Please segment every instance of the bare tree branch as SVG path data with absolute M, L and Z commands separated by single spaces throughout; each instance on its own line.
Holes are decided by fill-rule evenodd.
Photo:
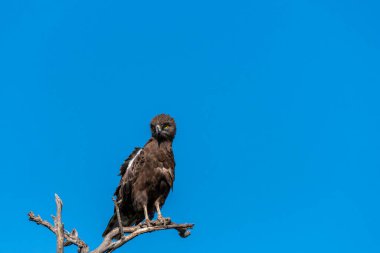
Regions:
M 55 227 L 57 239 L 57 248 L 56 252 L 59 253 L 63 253 L 64 249 L 64 245 L 63 247 L 64 241 L 64 230 L 63 225 L 61 220 L 62 218 L 62 208 L 63 204 L 61 199 L 60 198 L 56 193 L 55 195 L 55 200 L 57 208 L 57 214 L 54 220 Z
M 88 247 L 85 242 L 80 239 L 79 239 L 77 231 L 75 229 L 70 233 L 66 231 L 64 232 L 64 236 L 66 240 L 66 242 L 64 246 L 68 246 L 72 244 L 73 244 L 79 247 L 80 248 L 84 248 Z M 56 231 L 54 226 L 52 225 L 47 221 L 42 219 L 39 215 L 37 217 L 33 212 L 29 212 L 28 215 L 29 216 L 29 220 L 34 222 L 38 224 L 36 225 L 42 225 L 47 228 L 55 234 L 56 234 Z
M 185 238 L 191 234 L 188 230 L 193 228 L 195 224 L 180 224 L 172 223 L 169 219 L 165 225 L 157 221 L 151 221 L 151 226 L 148 226 L 145 224 L 129 227 L 123 227 L 123 233 L 129 233 L 128 235 L 124 236 L 116 241 L 112 241 L 113 238 L 117 236 L 119 232 L 117 227 L 105 236 L 103 242 L 94 250 L 90 253 L 97 253 L 112 252 L 126 243 L 139 235 L 156 231 L 170 229 L 175 229 L 179 231 L 186 231 L 188 232 Z
M 118 203 L 117 204 L 116 198 L 113 198 L 114 206 L 115 204 L 115 209 L 117 217 L 119 227 L 120 237 L 122 238 L 124 235 L 123 231 L 123 227 L 120 214 Z
M 35 216 L 33 212 L 28 212 L 29 220 L 34 222 L 47 228 L 57 236 L 57 239 L 62 238 L 63 243 L 57 241 L 57 253 L 63 253 L 63 247 L 71 245 L 77 245 L 79 253 L 109 253 L 114 251 L 122 246 L 129 241 L 140 235 L 157 231 L 170 229 L 174 229 L 178 231 L 180 236 L 184 238 L 190 235 L 189 229 L 193 228 L 195 224 L 179 224 L 173 223 L 168 217 L 163 224 L 161 221 L 151 221 L 150 227 L 145 223 L 130 227 L 122 227 L 121 221 L 118 217 L 119 227 L 112 230 L 106 235 L 101 243 L 97 248 L 90 252 L 87 244 L 79 238 L 78 233 L 74 228 L 71 233 L 64 230 L 61 220 L 62 202 L 57 194 L 56 196 L 57 212 L 57 217 L 54 217 L 55 227 L 47 221 L 42 219 L 39 215 Z M 62 227 L 61 234 L 58 235 L 59 222 Z M 114 202 L 116 207 L 118 208 L 117 203 Z

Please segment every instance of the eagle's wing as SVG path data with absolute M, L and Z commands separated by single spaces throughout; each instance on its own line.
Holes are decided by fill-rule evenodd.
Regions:
M 120 169 L 121 180 L 114 194 L 117 198 L 118 202 L 120 200 L 126 200 L 126 197 L 130 189 L 130 187 L 131 183 L 135 180 L 137 172 L 142 166 L 142 156 L 141 154 L 143 150 L 142 148 L 136 147 L 134 150 L 124 162 L 121 166 Z
M 117 198 L 119 205 L 121 213 L 122 225 L 125 226 L 129 226 L 136 223 L 136 217 L 126 215 L 125 212 L 126 205 L 129 200 L 127 197 L 130 191 L 131 186 L 135 180 L 136 176 L 138 172 L 143 166 L 143 154 L 142 156 L 143 148 L 135 148 L 134 150 L 121 166 L 120 171 L 121 179 L 119 184 L 114 194 Z M 117 227 L 118 223 L 116 213 L 115 214 L 116 209 L 114 207 L 114 214 L 109 221 L 107 226 L 102 236 L 106 236 L 111 230 Z

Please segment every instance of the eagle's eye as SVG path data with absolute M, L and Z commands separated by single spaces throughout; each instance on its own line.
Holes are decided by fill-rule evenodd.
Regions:
M 163 128 L 164 129 L 165 129 L 169 128 L 169 124 L 165 124 Z

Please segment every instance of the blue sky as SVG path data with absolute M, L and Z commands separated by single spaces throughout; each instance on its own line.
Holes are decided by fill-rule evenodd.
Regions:
M 155 114 L 166 112 L 176 119 L 178 127 L 174 148 L 177 165 L 175 186 L 163 210 L 164 214 L 179 222 L 194 222 L 196 226 L 190 238 L 181 239 L 172 230 L 142 236 L 127 244 L 119 252 L 232 252 L 380 252 L 379 184 L 380 170 L 379 98 L 380 60 L 379 5 L 377 1 L 140 1 L 136 3 L 120 1 L 2 1 L 0 5 L 0 147 L 2 175 L 0 180 L 2 228 L 0 238 L 3 252 L 55 252 L 55 238 L 50 232 L 27 221 L 27 213 L 30 209 L 48 219 L 55 210 L 54 193 L 58 193 L 64 201 L 63 218 L 67 229 L 77 228 L 79 235 L 93 247 L 100 242 L 102 232 L 113 210 L 112 195 L 119 179 L 117 175 L 121 163 L 135 147 L 143 145 L 149 137 L 149 121 Z M 76 252 L 74 247 L 66 252 Z

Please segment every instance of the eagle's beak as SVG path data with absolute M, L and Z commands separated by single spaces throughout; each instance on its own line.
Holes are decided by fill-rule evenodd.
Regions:
M 159 135 L 161 132 L 161 127 L 158 125 L 156 125 L 156 133 Z

